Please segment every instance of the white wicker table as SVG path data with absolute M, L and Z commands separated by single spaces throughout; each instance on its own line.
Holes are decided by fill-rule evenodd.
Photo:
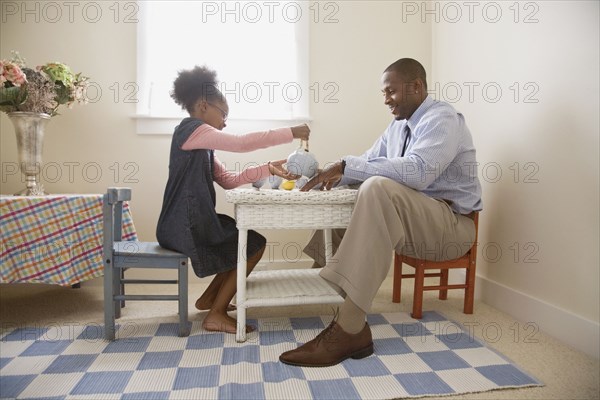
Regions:
M 237 290 L 237 328 L 236 341 L 241 342 L 246 341 L 246 308 L 253 307 L 283 306 L 290 305 L 339 303 L 344 300 L 329 284 L 320 277 L 317 269 L 292 269 L 264 271 L 255 271 L 246 279 L 247 268 L 245 251 L 247 243 L 247 234 L 249 229 L 324 229 L 325 235 L 326 260 L 332 257 L 331 229 L 348 227 L 357 193 L 356 189 L 335 189 L 328 191 L 311 191 L 307 192 L 278 190 L 234 189 L 226 192 L 227 202 L 234 203 L 236 220 L 239 231 Z

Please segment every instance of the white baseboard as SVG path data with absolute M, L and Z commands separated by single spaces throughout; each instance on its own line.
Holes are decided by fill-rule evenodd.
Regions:
M 540 330 L 568 345 L 596 358 L 600 358 L 600 323 L 590 320 L 522 292 L 483 277 L 477 276 L 476 281 L 475 298 L 480 301 L 508 314 L 520 321 L 534 322 L 538 325 Z M 457 279 L 464 281 L 464 271 L 453 271 Z

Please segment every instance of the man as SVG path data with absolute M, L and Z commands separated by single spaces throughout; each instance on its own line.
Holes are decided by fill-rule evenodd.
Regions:
M 477 176 L 476 157 L 471 135 L 462 116 L 450 104 L 434 100 L 427 95 L 426 73 L 422 65 L 414 59 L 403 58 L 390 65 L 384 72 L 382 78 L 384 101 L 394 116 L 394 120 L 371 148 L 360 157 L 347 156 L 311 179 L 301 190 L 307 191 L 319 184 L 327 190 L 336 185 L 361 183 L 351 221 L 331 262 L 319 274 L 346 298 L 336 319 L 314 339 L 296 349 L 283 353 L 279 360 L 287 364 L 302 366 L 325 366 L 334 365 L 348 358 L 363 358 L 373 353 L 373 343 L 370 329 L 365 319 L 372 302 L 389 269 L 393 250 L 405 255 L 438 261 L 460 257 L 471 247 L 475 237 L 473 213 L 482 209 L 481 188 Z

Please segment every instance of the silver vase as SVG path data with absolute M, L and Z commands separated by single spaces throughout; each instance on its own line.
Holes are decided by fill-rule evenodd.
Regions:
M 7 114 L 13 124 L 16 134 L 20 168 L 26 179 L 26 188 L 15 195 L 23 195 L 27 196 L 38 195 L 45 195 L 44 189 L 38 181 L 38 177 L 42 168 L 42 157 L 44 133 L 45 127 L 51 116 L 45 113 L 23 112 L 12 112 Z

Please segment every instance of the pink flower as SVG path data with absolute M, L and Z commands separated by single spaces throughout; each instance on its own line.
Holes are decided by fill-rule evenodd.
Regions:
M 11 62 L 0 62 L 1 80 L 2 85 L 3 83 L 8 81 L 10 83 L 14 86 L 19 87 L 23 84 L 27 82 L 25 74 L 22 71 L 19 66 Z
M 49 63 L 36 69 L 26 67 L 25 61 L 17 52 L 13 52 L 13 58 L 9 60 L 0 60 L 0 111 L 8 113 L 16 111 L 41 112 L 46 113 L 52 116 L 57 115 L 57 108 L 65 103 L 70 108 L 75 103 L 86 103 L 85 90 L 89 78 L 81 76 L 81 74 L 73 74 L 68 66 L 58 63 Z
M 5 86 L 3 85 L 7 80 L 5 76 L 4 77 L 4 72 L 5 66 L 4 68 L 5 63 L 4 61 L 0 61 L 0 82 L 1 86 Z

